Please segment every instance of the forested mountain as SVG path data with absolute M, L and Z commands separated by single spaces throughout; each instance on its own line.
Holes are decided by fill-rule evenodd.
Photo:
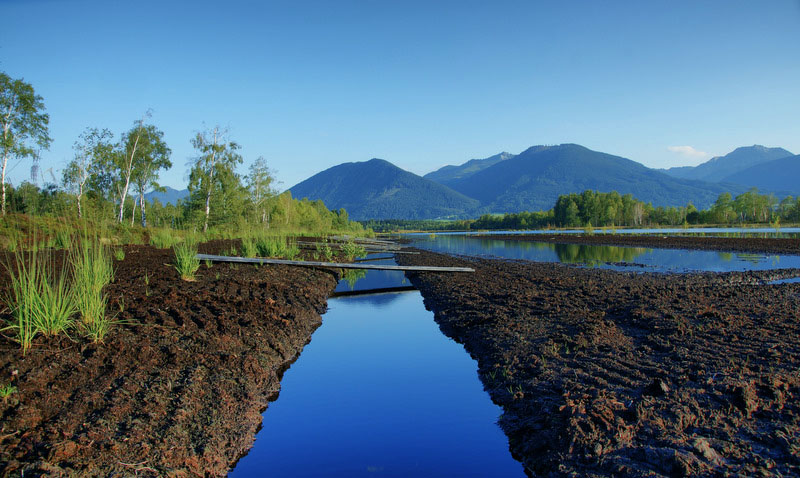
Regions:
M 449 186 L 452 182 L 469 177 L 478 172 L 500 162 L 514 157 L 516 155 L 502 151 L 501 153 L 482 159 L 473 159 L 457 166 L 448 165 L 423 176 L 424 178 Z
M 177 190 L 168 186 L 167 185 L 164 192 L 155 191 L 145 194 L 145 199 L 149 201 L 156 199 L 163 205 L 171 204 L 176 205 L 178 201 L 184 199 L 189 196 L 189 190 L 187 189 Z
M 758 188 L 762 191 L 772 191 L 777 193 L 800 194 L 800 155 L 796 155 L 774 160 L 756 165 L 726 177 L 722 181 Z
M 379 159 L 372 159 L 365 162 L 344 163 L 325 170 L 294 186 L 290 189 L 292 196 L 297 198 L 322 199 L 327 206 L 332 209 L 345 208 L 351 219 L 359 220 L 375 218 L 382 219 L 392 219 L 396 218 L 411 219 L 458 217 L 471 214 L 478 206 L 478 201 L 467 197 L 442 185 L 401 169 L 385 160 Z
M 715 157 L 706 162 L 694 167 L 689 166 L 677 167 L 661 170 L 667 174 L 676 178 L 702 180 L 712 182 L 725 182 L 726 178 L 756 165 L 791 156 L 792 153 L 782 148 L 771 148 L 758 145 L 746 147 L 739 147 L 727 155 Z
M 594 151 L 574 143 L 547 147 L 535 146 L 512 158 L 499 162 L 468 177 L 451 182 L 451 187 L 462 194 L 479 200 L 485 212 L 513 212 L 552 208 L 559 195 L 590 189 L 605 192 L 616 191 L 622 194 L 630 194 L 655 206 L 685 204 L 690 201 L 698 207 L 708 207 L 722 191 L 738 192 L 738 189 L 710 183 L 678 179 L 624 158 Z

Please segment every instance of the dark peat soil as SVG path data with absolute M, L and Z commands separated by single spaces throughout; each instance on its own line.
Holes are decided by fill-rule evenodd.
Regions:
M 799 476 L 800 468 L 800 284 L 766 285 L 767 280 L 788 275 L 800 275 L 800 271 L 680 274 L 636 274 L 547 263 L 460 258 L 425 252 L 398 257 L 400 263 L 475 267 L 475 274 L 418 273 L 410 275 L 443 332 L 462 344 L 478 362 L 480 377 L 493 400 L 505 410 L 499 422 L 509 438 L 512 454 L 523 463 L 529 476 Z
M 0 337 L 0 384 L 12 384 L 18 390 L 0 403 L 0 476 L 104 476 L 167 476 L 172 477 L 225 476 L 232 465 L 250 448 L 261 423 L 261 412 L 277 397 L 283 372 L 295 360 L 320 321 L 336 282 L 333 272 L 296 267 L 217 264 L 200 266 L 196 282 L 182 281 L 173 267 L 173 251 L 132 244 L 124 247 L 125 259 L 115 262 L 116 280 L 108 286 L 109 310 L 117 321 L 103 343 L 94 344 L 79 336 L 35 339 L 33 348 L 23 356 L 18 344 L 7 337 Z M 200 252 L 218 254 L 236 244 L 230 241 L 216 241 L 200 245 Z M 5 294 L 8 283 L 4 270 L 0 275 L 0 295 Z M 1 304 L 0 319 L 9 319 L 9 309 Z

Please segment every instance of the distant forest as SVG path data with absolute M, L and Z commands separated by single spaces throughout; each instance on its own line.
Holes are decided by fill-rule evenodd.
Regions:
M 604 193 L 590 190 L 559 196 L 553 208 L 546 211 L 525 212 L 504 214 L 485 214 L 474 220 L 441 221 L 433 220 L 414 221 L 404 220 L 379 220 L 361 221 L 364 226 L 379 232 L 406 230 L 437 231 L 515 229 L 533 229 L 553 227 L 618 227 L 667 226 L 708 224 L 728 225 L 745 224 L 774 224 L 800 222 L 800 198 L 787 197 L 780 201 L 772 194 L 760 194 L 756 188 L 734 197 L 729 193 L 722 193 L 707 210 L 699 210 L 690 203 L 682 207 L 654 207 L 649 203 L 638 200 L 629 194 L 621 195 L 615 191 Z

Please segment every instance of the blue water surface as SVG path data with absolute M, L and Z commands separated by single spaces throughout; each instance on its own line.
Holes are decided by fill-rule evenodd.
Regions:
M 250 453 L 238 463 L 230 477 L 451 477 L 524 476 L 522 466 L 509 455 L 507 438 L 495 423 L 502 410 L 492 403 L 477 376 L 475 363 L 461 346 L 443 335 L 424 306 L 419 291 L 331 299 L 321 326 L 282 380 L 280 397 L 263 413 L 263 426 Z
M 644 272 L 688 272 L 705 271 L 716 272 L 800 268 L 800 256 L 771 254 L 719 252 L 714 251 L 611 246 L 605 245 L 562 244 L 527 240 L 505 240 L 463 233 L 459 234 L 421 234 L 409 235 L 413 246 L 437 252 L 486 257 L 497 257 L 545 262 L 558 262 L 611 269 Z

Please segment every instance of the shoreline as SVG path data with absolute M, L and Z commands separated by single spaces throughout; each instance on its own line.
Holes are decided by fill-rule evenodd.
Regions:
M 262 421 L 261 414 L 278 395 L 283 372 L 294 362 L 318 326 L 337 281 L 332 272 L 294 267 L 215 264 L 200 266 L 197 282 L 182 282 L 172 265 L 172 250 L 140 245 L 125 246 L 125 260 L 115 261 L 116 281 L 108 285 L 109 305 L 118 320 L 103 343 L 93 344 L 80 337 L 35 338 L 34 347 L 23 357 L 18 343 L 0 336 L 0 383 L 12 379 L 18 390 L 0 405 L 0 476 L 107 476 L 112 474 L 169 477 L 226 476 L 238 459 L 249 451 Z M 234 241 L 214 241 L 200 245 L 200 253 L 219 253 L 234 245 Z
M 479 376 L 491 397 L 505 412 L 498 422 L 509 438 L 512 455 L 522 462 L 529 476 L 704 476 L 728 473 L 800 474 L 800 376 L 796 373 L 800 363 L 800 284 L 761 285 L 767 280 L 786 274 L 800 275 L 800 271 L 673 274 L 639 274 L 575 267 L 561 264 L 467 258 L 424 252 L 398 258 L 398 262 L 475 267 L 476 274 L 409 274 L 412 283 L 419 288 L 443 333 L 462 344 L 479 363 Z
M 591 245 L 606 245 L 626 247 L 641 247 L 698 250 L 707 250 L 723 252 L 740 252 L 785 254 L 800 255 L 800 238 L 789 238 L 717 237 L 709 236 L 701 237 L 662 235 L 655 233 L 651 235 L 615 234 L 596 234 L 590 235 L 576 234 L 496 235 L 484 235 L 476 234 L 470 237 L 482 237 L 499 240 L 540 242 Z

